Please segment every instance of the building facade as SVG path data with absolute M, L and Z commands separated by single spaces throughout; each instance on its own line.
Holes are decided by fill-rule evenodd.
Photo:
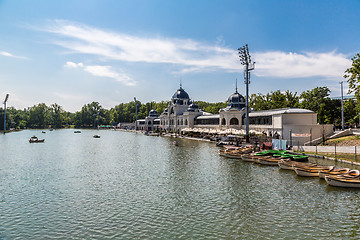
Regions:
M 219 110 L 219 114 L 214 114 L 208 113 L 200 109 L 190 98 L 188 94 L 180 84 L 180 88 L 174 93 L 168 106 L 159 116 L 155 110 L 151 110 L 148 117 L 137 122 L 138 129 L 150 131 L 158 130 L 179 133 L 185 129 L 215 129 L 220 130 L 233 129 L 245 132 L 246 119 L 245 110 L 245 98 L 239 93 L 237 89 L 228 98 L 226 107 Z M 269 136 L 275 136 L 290 141 L 294 144 L 302 144 L 311 140 L 329 135 L 333 133 L 333 129 L 332 125 L 321 125 L 317 123 L 317 114 L 311 110 L 295 108 L 286 108 L 282 109 L 277 109 L 262 111 L 251 111 L 249 114 L 249 130 L 252 132 Z

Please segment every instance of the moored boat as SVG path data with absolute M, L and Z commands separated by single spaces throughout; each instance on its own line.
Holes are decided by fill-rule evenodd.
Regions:
M 241 154 L 241 159 L 244 161 L 250 162 L 254 162 L 255 158 L 254 160 L 254 155 L 252 154 L 243 154 L 242 156 Z
M 350 171 L 350 169 L 348 168 L 343 168 L 341 169 L 333 167 L 332 169 L 324 170 L 319 171 L 319 178 L 325 179 L 325 176 L 329 175 L 333 176 L 340 175 L 344 174 Z
M 259 161 L 257 161 L 259 164 L 271 166 L 278 166 L 278 164 L 280 161 L 280 159 L 272 158 L 273 157 L 265 158 L 260 157 L 256 159 Z
M 330 168 L 326 166 L 316 166 L 314 167 L 294 167 L 294 169 L 297 175 L 307 177 L 318 177 L 319 175 L 319 171 L 324 170 L 326 170 Z
M 350 171 L 344 174 L 340 175 L 329 175 L 325 176 L 325 179 L 328 184 L 332 186 L 341 187 L 356 188 L 360 188 L 360 172 L 357 170 L 350 170 Z

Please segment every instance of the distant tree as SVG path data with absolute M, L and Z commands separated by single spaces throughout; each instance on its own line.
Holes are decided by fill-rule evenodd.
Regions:
M 39 104 L 34 106 L 29 109 L 29 114 L 28 127 L 33 128 L 44 128 L 48 127 L 50 121 L 49 112 L 49 108 L 45 103 L 41 103 Z
M 299 105 L 299 98 L 296 93 L 297 92 L 293 93 L 288 90 L 286 92 L 282 92 L 278 89 L 277 91 L 269 93 L 265 95 L 261 94 L 252 94 L 250 98 L 250 107 L 252 108 L 256 111 L 274 109 L 290 107 L 298 107 Z

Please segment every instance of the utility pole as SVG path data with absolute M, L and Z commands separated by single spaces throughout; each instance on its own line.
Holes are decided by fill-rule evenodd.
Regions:
M 135 105 L 136 116 L 135 125 L 135 130 L 137 130 L 137 102 L 136 97 L 134 97 Z
M 242 47 L 238 48 L 241 64 L 245 66 L 244 72 L 244 76 L 245 80 L 244 82 L 246 85 L 246 137 L 246 142 L 249 143 L 249 95 L 250 74 L 250 70 L 254 70 L 255 66 L 255 62 L 252 62 L 250 54 L 249 53 L 248 46 L 247 44 Z
M 343 81 L 340 82 L 341 88 L 341 110 L 342 126 L 342 130 L 344 130 L 344 115 L 343 100 Z
M 6 94 L 6 96 L 4 102 L 3 101 L 4 107 L 4 135 L 6 132 L 6 103 L 8 99 L 9 95 L 10 94 Z

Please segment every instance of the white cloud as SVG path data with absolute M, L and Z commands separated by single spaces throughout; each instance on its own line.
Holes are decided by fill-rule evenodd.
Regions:
M 67 61 L 65 65 L 65 67 L 74 68 L 82 68 L 84 66 L 83 63 L 79 62 L 81 63 L 76 63 L 69 61 Z
M 76 63 L 69 61 L 68 60 L 64 66 L 64 67 L 73 68 L 79 68 L 93 75 L 93 76 L 102 77 L 106 77 L 114 79 L 119 82 L 123 83 L 125 85 L 130 86 L 134 86 L 136 85 L 136 81 L 126 74 L 121 70 L 114 70 L 113 67 L 109 66 L 91 65 L 86 66 L 82 63 Z
M 322 77 L 332 79 L 341 80 L 345 70 L 351 66 L 351 61 L 344 55 L 336 52 L 320 53 L 289 53 L 274 51 L 275 52 L 254 53 L 254 59 L 256 59 L 256 71 L 253 73 L 258 76 L 268 77 L 289 78 Z
M 128 86 L 132 86 L 136 85 L 136 83 L 132 78 L 125 74 L 121 72 L 114 71 L 111 66 L 87 66 L 83 69 L 86 71 L 90 73 L 95 76 L 112 78 L 117 80 L 117 81 L 122 83 Z
M 140 37 L 93 28 L 88 26 L 61 20 L 55 20 L 53 24 L 44 30 L 58 35 L 63 38 L 54 43 L 75 53 L 90 54 L 110 60 L 116 60 L 130 62 L 143 62 L 160 64 L 162 63 L 175 64 L 183 68 L 178 73 L 187 73 L 197 71 L 209 71 L 220 70 L 228 72 L 241 72 L 243 68 L 239 60 L 236 49 L 232 49 L 215 45 L 209 45 L 189 39 L 163 38 L 159 37 L 155 38 Z M 317 77 L 331 79 L 341 79 L 345 70 L 351 65 L 350 60 L 343 54 L 334 52 L 318 53 L 289 53 L 278 51 L 271 51 L 269 52 L 253 52 L 253 59 L 256 63 L 256 68 L 254 74 L 261 77 L 296 78 Z M 116 73 L 107 66 L 100 69 L 92 68 L 89 72 L 109 77 L 115 78 L 119 81 L 130 84 L 132 81 L 121 73 Z M 69 67 L 81 67 L 68 63 Z
M 20 56 L 16 56 L 8 52 L 4 51 L 0 51 L 0 55 L 7 57 L 17 58 L 20 59 L 29 59 L 26 57 Z

